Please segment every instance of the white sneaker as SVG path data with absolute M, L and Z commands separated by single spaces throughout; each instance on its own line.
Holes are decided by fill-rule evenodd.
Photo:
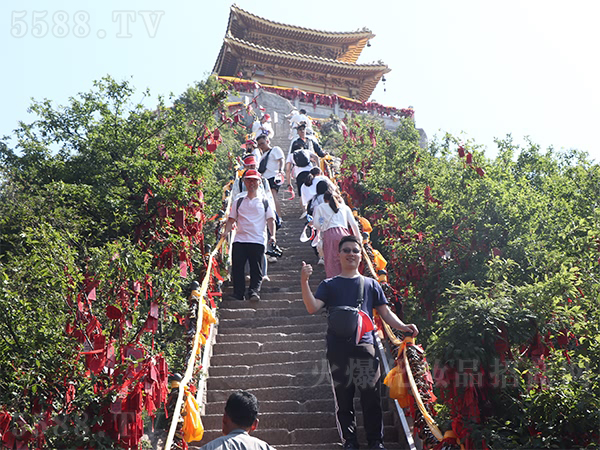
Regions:
M 264 275 L 266 276 L 263 276 L 262 281 L 271 281 L 268 275 Z
M 324 260 L 323 258 L 319 258 L 318 265 L 324 265 Z
M 273 263 L 277 262 L 277 258 L 274 256 L 270 256 L 266 258 L 269 263 Z
M 304 219 L 302 218 L 306 217 L 307 213 L 305 210 L 300 217 L 300 219 Z

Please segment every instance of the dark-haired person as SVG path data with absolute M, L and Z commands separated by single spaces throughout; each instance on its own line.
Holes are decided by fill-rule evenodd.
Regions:
M 256 140 L 252 139 L 248 139 L 242 147 L 243 148 L 245 148 L 244 155 L 242 158 L 244 158 L 249 154 L 253 154 L 258 162 L 262 156 L 259 148 L 258 148 Z
M 301 187 L 301 200 L 303 205 L 306 209 L 308 214 L 312 215 L 315 209 L 323 200 L 323 194 L 328 190 L 334 191 L 336 188 L 329 178 L 323 175 L 321 170 L 319 167 L 315 167 L 310 170 L 309 174 L 305 179 L 303 184 Z
M 336 405 L 336 418 L 345 449 L 359 449 L 353 402 L 356 386 L 359 390 L 367 439 L 370 449 L 384 449 L 382 413 L 380 398 L 381 386 L 379 361 L 375 354 L 373 331 L 359 334 L 357 343 L 356 333 L 349 338 L 340 338 L 329 328 L 326 336 L 327 346 L 327 357 L 333 382 Z M 301 269 L 301 282 L 303 302 L 309 314 L 315 314 L 325 307 L 330 313 L 332 307 L 341 306 L 358 307 L 361 282 L 363 285 L 363 301 L 360 306 L 361 314 L 366 315 L 372 320 L 372 309 L 376 309 L 381 318 L 393 328 L 417 336 L 418 330 L 414 324 L 404 324 L 390 309 L 382 289 L 376 280 L 361 276 L 358 269 L 362 259 L 362 246 L 357 236 L 345 236 L 339 242 L 338 251 L 342 269 L 338 276 L 324 280 L 318 287 L 314 296 L 309 285 L 309 280 L 313 271 L 312 266 L 304 263 Z
M 275 450 L 269 444 L 257 438 L 249 435 L 257 428 L 259 421 L 258 417 L 259 409 L 258 401 L 254 395 L 246 391 L 237 391 L 230 395 L 226 403 L 225 409 L 222 420 L 222 429 L 223 435 L 200 448 L 200 450 Z
M 237 230 L 232 246 L 231 268 L 233 289 L 232 299 L 243 300 L 245 296 L 249 300 L 255 302 L 260 300 L 259 294 L 265 268 L 263 263 L 267 239 L 266 226 L 270 234 L 269 243 L 276 245 L 275 212 L 267 199 L 259 194 L 259 184 L 262 178 L 256 169 L 248 169 L 245 173 L 243 179 L 247 194 L 239 198 L 232 203 L 230 214 L 225 226 L 225 235 L 232 231 L 234 224 L 237 224 Z M 247 293 L 245 295 L 245 284 L 244 267 L 247 261 L 249 263 L 250 275 L 250 285 Z
M 301 186 L 312 168 L 319 165 L 318 157 L 323 157 L 326 155 L 317 142 L 306 136 L 306 123 L 300 123 L 297 128 L 299 138 L 292 142 L 288 156 L 286 160 L 286 178 L 289 185 L 291 185 L 291 173 L 296 180 L 298 196 L 301 196 Z M 296 153 L 301 153 L 303 158 L 298 158 L 293 155 Z M 303 161 L 301 164 L 299 160 Z
M 320 233 L 320 238 L 323 244 L 323 253 L 325 269 L 327 277 L 330 278 L 340 274 L 341 268 L 338 247 L 340 240 L 345 236 L 350 235 L 350 230 L 361 242 L 361 234 L 358 226 L 350 208 L 346 205 L 338 194 L 328 190 L 323 196 L 324 202 L 317 206 L 313 212 L 313 219 L 312 224 Z
M 257 160 L 253 153 L 244 155 L 243 160 L 244 168 L 238 171 L 238 175 L 232 187 L 232 198 L 234 201 L 239 198 L 240 193 L 241 194 L 245 195 L 246 189 L 243 179 L 246 171 L 251 169 L 256 170 L 257 168 Z M 276 204 L 268 181 L 262 176 L 258 188 L 258 194 L 265 197 L 270 203 L 272 208 L 275 210 Z
M 267 158 L 265 171 L 261 175 L 267 180 L 271 191 L 277 213 L 280 217 L 282 216 L 278 194 L 279 189 L 284 180 L 284 170 L 285 158 L 283 152 L 279 146 L 271 147 L 269 137 L 265 135 L 261 135 L 257 139 L 258 148 L 262 151 L 262 155 L 260 163 L 263 163 L 263 159 Z

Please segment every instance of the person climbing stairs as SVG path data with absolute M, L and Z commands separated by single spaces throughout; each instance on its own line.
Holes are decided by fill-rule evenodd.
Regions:
M 299 218 L 302 208 L 298 199 L 282 202 L 284 227 L 277 232 L 278 244 L 283 250 L 283 256 L 268 268 L 270 280 L 263 283 L 260 302 L 224 300 L 219 307 L 219 325 L 207 382 L 207 403 L 203 423 L 206 431 L 201 442 L 192 444 L 189 448 L 198 448 L 221 435 L 221 421 L 226 400 L 233 391 L 240 389 L 251 391 L 258 398 L 260 406 L 259 427 L 252 434 L 279 449 L 295 450 L 342 448 L 335 418 L 335 404 L 325 352 L 326 317 L 324 313 L 312 316 L 308 314 L 302 301 L 299 279 L 299 270 L 303 261 L 313 264 L 314 272 L 310 285 L 314 290 L 325 275 L 323 266 L 317 265 L 317 257 L 308 243 L 302 243 L 298 240 L 306 220 Z M 406 448 L 405 438 L 387 401 L 383 399 L 386 449 Z M 360 402 L 355 398 L 359 436 L 363 448 L 367 448 L 362 421 Z M 281 191 L 281 197 L 290 195 Z

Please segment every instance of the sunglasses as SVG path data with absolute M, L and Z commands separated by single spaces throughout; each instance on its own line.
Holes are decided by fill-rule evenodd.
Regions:
M 342 248 L 341 250 L 342 252 L 347 254 L 351 253 L 358 254 L 362 251 L 361 250 L 356 248 Z

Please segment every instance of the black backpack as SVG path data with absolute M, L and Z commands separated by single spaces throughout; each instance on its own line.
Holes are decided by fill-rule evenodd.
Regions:
M 359 281 L 359 288 L 357 302 L 356 306 L 333 306 L 328 308 L 328 333 L 329 333 L 337 337 L 349 340 L 356 337 L 358 325 L 358 318 L 364 299 L 364 278 L 361 274 Z
M 310 163 L 310 162 L 304 151 L 300 149 L 293 152 L 293 156 L 294 164 L 299 167 L 307 167 Z
M 267 164 L 269 156 L 272 150 L 273 149 L 270 149 L 261 160 L 257 170 L 258 170 L 259 173 L 264 174 L 264 173 L 267 169 Z

